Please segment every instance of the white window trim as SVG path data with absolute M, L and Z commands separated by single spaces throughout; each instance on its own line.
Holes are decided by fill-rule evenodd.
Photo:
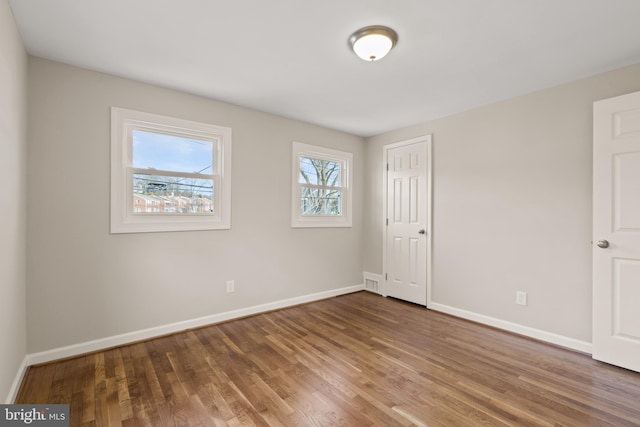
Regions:
M 231 151 L 232 141 L 230 128 L 120 108 L 111 107 L 111 233 L 127 233 L 231 229 Z M 216 210 L 214 215 L 145 215 L 135 214 L 133 209 L 132 154 L 131 136 L 134 129 L 170 133 L 181 136 L 213 141 L 217 142 L 214 156 L 218 160 L 214 192 Z
M 291 227 L 296 228 L 335 227 L 352 227 L 352 172 L 353 154 L 351 153 L 323 147 L 306 144 L 294 141 L 292 153 L 292 196 Z M 299 158 L 302 156 L 339 162 L 342 164 L 342 215 L 337 216 L 321 215 L 308 216 L 300 214 L 300 200 L 301 186 L 299 182 L 300 166 Z

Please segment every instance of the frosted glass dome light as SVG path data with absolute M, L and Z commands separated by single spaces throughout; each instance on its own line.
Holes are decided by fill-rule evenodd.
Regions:
M 396 32 L 390 28 L 382 26 L 369 26 L 361 29 L 352 34 L 349 40 L 349 44 L 358 57 L 367 61 L 376 61 L 387 55 L 397 42 L 398 37 Z

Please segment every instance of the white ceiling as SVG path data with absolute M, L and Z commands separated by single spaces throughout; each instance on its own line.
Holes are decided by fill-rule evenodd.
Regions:
M 360 135 L 369 136 L 451 114 L 634 63 L 640 63 L 640 0 L 203 0 L 9 0 L 29 54 L 176 89 Z M 370 24 L 390 25 L 400 37 L 396 48 L 383 60 L 373 63 L 362 61 L 349 50 L 347 40 L 353 31 Z

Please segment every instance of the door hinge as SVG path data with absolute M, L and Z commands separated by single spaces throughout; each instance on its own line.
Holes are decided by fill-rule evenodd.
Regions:
M 389 221 L 387 217 L 386 219 L 386 226 L 390 225 L 389 224 Z
M 385 273 L 385 280 L 388 280 L 388 275 L 389 274 Z
M 389 165 L 387 162 L 386 166 L 386 170 L 389 171 Z

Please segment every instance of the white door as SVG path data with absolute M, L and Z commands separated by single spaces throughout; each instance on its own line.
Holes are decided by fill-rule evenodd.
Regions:
M 422 137 L 386 146 L 385 147 L 385 158 L 387 166 L 386 177 L 385 224 L 384 247 L 385 295 L 426 306 L 429 300 L 428 295 L 429 252 L 431 235 L 430 218 L 430 206 L 431 136 Z
M 594 162 L 593 283 L 593 358 L 612 364 L 640 372 L 640 92 L 605 100 L 594 103 Z

